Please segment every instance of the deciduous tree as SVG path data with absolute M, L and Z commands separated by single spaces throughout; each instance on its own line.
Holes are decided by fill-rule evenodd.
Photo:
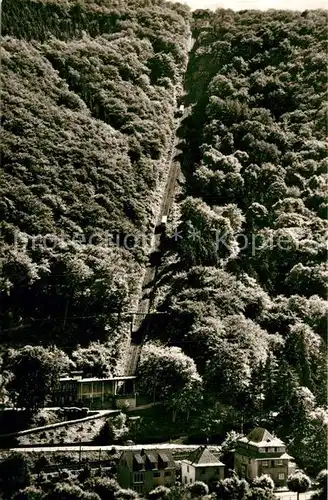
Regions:
M 287 484 L 288 488 L 292 491 L 297 492 L 297 497 L 299 500 L 299 494 L 301 493 L 305 493 L 311 486 L 311 481 L 309 477 L 305 474 L 301 472 L 297 472 L 289 476 L 287 480 Z
M 48 348 L 27 346 L 17 351 L 13 351 L 10 359 L 8 368 L 12 373 L 12 377 L 8 384 L 8 390 L 13 400 L 18 407 L 27 409 L 33 412 L 42 407 L 50 399 L 58 385 L 60 374 L 71 365 L 68 356 L 57 348 Z

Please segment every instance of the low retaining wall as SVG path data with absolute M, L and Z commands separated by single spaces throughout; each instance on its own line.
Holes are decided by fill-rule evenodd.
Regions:
M 63 421 L 63 422 L 56 423 L 30 429 L 19 431 L 13 433 L 5 434 L 0 435 L 0 439 L 13 438 L 43 432 L 54 429 L 73 425 L 105 417 L 118 415 L 121 412 L 118 410 L 109 410 L 107 411 L 103 411 L 98 413 L 94 415 L 87 416 L 79 419 Z

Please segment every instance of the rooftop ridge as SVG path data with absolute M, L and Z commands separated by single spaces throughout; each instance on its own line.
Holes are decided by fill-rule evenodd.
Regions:
M 268 442 L 275 439 L 275 438 L 267 429 L 260 427 L 255 427 L 247 436 L 247 440 L 250 441 L 257 442 L 268 441 Z
M 216 463 L 219 465 L 221 464 L 220 460 L 219 460 L 215 457 L 213 453 L 210 452 L 206 446 L 201 446 L 193 452 L 188 456 L 188 460 L 193 464 L 199 464 L 197 465 L 205 464 L 203 465 Z

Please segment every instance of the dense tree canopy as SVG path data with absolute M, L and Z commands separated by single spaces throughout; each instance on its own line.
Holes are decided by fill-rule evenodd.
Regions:
M 0 199 L 0 265 L 0 301 L 1 341 L 8 343 L 53 343 L 70 349 L 99 340 L 118 347 L 121 333 L 117 329 L 125 330 L 130 320 L 131 303 L 135 303 L 153 225 L 158 214 L 160 194 L 169 164 L 166 159 L 170 149 L 175 124 L 174 113 L 177 100 L 182 91 L 181 82 L 187 59 L 187 42 L 189 30 L 189 12 L 187 7 L 158 0 L 125 0 L 121 2 L 31 1 L 13 0 L 2 3 L 2 122 Z
M 325 115 L 326 70 L 325 29 L 328 14 L 324 11 L 289 12 L 281 11 L 239 11 L 219 9 L 215 12 L 198 10 L 193 13 L 192 31 L 194 40 L 186 75 L 186 101 L 191 108 L 179 132 L 182 150 L 181 163 L 185 181 L 177 208 L 178 234 L 171 239 L 169 251 L 174 254 L 174 270 L 169 258 L 163 269 L 162 293 L 158 295 L 158 309 L 169 312 L 164 327 L 155 323 L 154 333 L 171 345 L 177 345 L 196 362 L 208 397 L 211 393 L 210 405 L 219 404 L 215 419 L 222 423 L 228 404 L 235 428 L 242 422 L 249 426 L 263 422 L 274 427 L 287 442 L 295 459 L 312 474 L 323 468 L 327 442 L 322 435 L 327 431 L 326 383 L 327 273 L 326 255 L 327 207 L 326 187 L 327 151 Z M 321 442 L 316 455 L 313 449 L 313 441 Z M 303 402 L 308 400 L 312 403 L 305 411 Z M 278 415 L 277 421 L 272 421 L 272 414 Z
M 19 350 L 9 353 L 8 367 L 12 375 L 8 385 L 8 390 L 11 395 L 13 400 L 19 408 L 24 408 L 28 410 L 34 411 L 44 406 L 50 399 L 58 384 L 60 374 L 64 371 L 70 368 L 70 360 L 64 353 L 57 348 L 49 348 L 26 346 Z
M 139 386 L 141 391 L 148 396 L 159 401 L 163 401 L 165 405 L 172 409 L 174 416 L 178 412 L 188 416 L 191 411 L 195 411 L 201 402 L 202 380 L 197 371 L 196 365 L 193 360 L 184 354 L 180 348 L 176 347 L 167 348 L 159 345 L 149 343 L 143 350 L 139 370 Z
M 298 472 L 298 473 L 293 474 L 288 477 L 287 484 L 290 490 L 293 491 L 297 492 L 297 498 L 299 498 L 299 494 L 302 493 L 306 492 L 311 486 L 311 482 L 310 478 L 303 473 L 302 472 Z

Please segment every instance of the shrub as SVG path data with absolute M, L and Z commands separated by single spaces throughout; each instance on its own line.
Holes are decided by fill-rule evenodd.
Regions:
M 255 487 L 250 489 L 247 493 L 245 497 L 245 500 L 274 500 L 277 498 L 276 497 L 271 489 L 258 487 Z
M 119 500 L 134 500 L 139 498 L 138 494 L 135 491 L 131 489 L 121 489 L 115 494 L 115 498 L 116 498 Z
M 298 472 L 289 476 L 287 480 L 287 484 L 288 488 L 292 491 L 297 492 L 297 497 L 299 500 L 299 494 L 301 493 L 305 493 L 311 486 L 311 481 L 309 477 L 305 474 L 302 472 Z
M 44 498 L 44 492 L 40 489 L 39 489 L 34 486 L 28 486 L 14 495 L 12 498 L 14 499 L 12 500 L 38 500 Z
M 149 492 L 148 497 L 151 500 L 161 500 L 167 498 L 170 492 L 170 489 L 162 485 L 159 485 L 153 490 Z
M 273 490 L 274 488 L 274 482 L 271 477 L 267 474 L 264 474 L 259 477 L 256 477 L 253 481 L 253 486 L 256 487 L 260 488 Z
M 192 498 L 206 496 L 204 495 L 208 495 L 209 491 L 209 489 L 207 485 L 204 482 L 200 481 L 196 481 L 196 482 L 188 486 L 188 489 L 192 497 Z
M 110 479 L 105 477 L 95 477 L 87 479 L 84 485 L 86 489 L 91 490 L 95 492 L 99 495 L 101 499 L 106 500 L 114 499 L 114 495 L 120 488 L 118 484 L 114 479 Z

